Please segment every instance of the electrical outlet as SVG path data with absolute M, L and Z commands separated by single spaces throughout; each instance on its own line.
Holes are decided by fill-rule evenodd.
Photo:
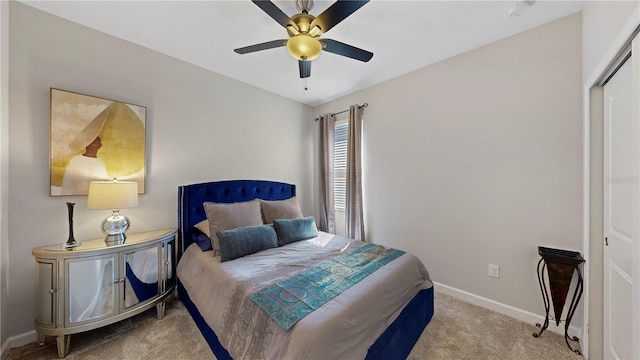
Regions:
M 500 270 L 499 265 L 489 264 L 488 269 L 488 275 L 491 277 L 495 278 L 499 278 L 500 276 Z

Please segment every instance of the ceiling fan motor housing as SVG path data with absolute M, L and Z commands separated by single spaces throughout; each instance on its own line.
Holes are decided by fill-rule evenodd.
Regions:
M 289 36 L 295 36 L 301 34 L 306 34 L 312 37 L 317 37 L 322 33 L 322 29 L 317 25 L 311 26 L 312 22 L 316 18 L 304 11 L 291 17 L 291 19 L 295 24 L 296 26 L 286 26 Z

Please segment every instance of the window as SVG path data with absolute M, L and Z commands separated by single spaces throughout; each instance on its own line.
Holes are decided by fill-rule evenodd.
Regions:
M 347 120 L 336 121 L 335 127 L 334 150 L 334 202 L 335 210 L 341 211 L 345 211 L 346 207 L 346 181 L 347 159 L 347 146 L 348 124 Z

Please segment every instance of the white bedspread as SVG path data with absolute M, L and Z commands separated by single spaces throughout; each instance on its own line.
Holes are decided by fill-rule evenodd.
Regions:
M 366 356 L 368 349 L 400 313 L 406 304 L 421 290 L 432 286 L 427 270 L 415 256 L 407 253 L 392 261 L 302 319 L 287 332 L 268 317 L 265 312 L 248 299 L 248 295 L 262 287 L 305 270 L 299 263 L 315 264 L 311 259 L 319 259 L 327 250 L 340 255 L 342 250 L 349 247 L 350 240 L 322 232 L 317 238 L 298 242 L 222 263 L 210 252 L 202 252 L 194 243 L 186 250 L 178 265 L 177 274 L 190 297 L 208 324 L 217 334 L 221 343 L 235 359 L 362 359 Z M 264 278 L 268 272 L 269 279 Z

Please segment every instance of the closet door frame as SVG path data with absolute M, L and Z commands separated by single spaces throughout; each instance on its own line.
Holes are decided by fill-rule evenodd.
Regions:
M 640 5 L 638 5 L 618 33 L 590 76 L 585 78 L 583 90 L 583 208 L 583 254 L 586 260 L 584 267 L 585 293 L 584 300 L 584 309 L 582 329 L 583 333 L 581 347 L 586 358 L 597 357 L 601 354 L 590 355 L 590 342 L 603 334 L 602 326 L 598 324 L 592 324 L 590 320 L 590 312 L 594 312 L 595 316 L 601 315 L 603 311 L 601 300 L 597 297 L 602 295 L 603 271 L 602 265 L 598 260 L 603 254 L 604 240 L 603 236 L 602 199 L 603 190 L 598 178 L 602 179 L 603 171 L 601 158 L 603 153 L 602 143 L 598 136 L 602 135 L 602 110 L 603 96 L 602 85 L 607 76 L 612 72 L 616 62 L 630 44 L 640 29 Z M 635 286 L 632 294 L 634 307 L 633 312 L 633 337 L 640 338 L 640 286 Z M 640 279 L 640 245 L 634 244 L 632 257 L 633 261 L 632 269 L 634 278 Z M 640 358 L 640 344 L 634 344 L 632 351 L 634 358 Z M 640 100 L 638 92 L 634 90 L 637 103 L 633 107 L 639 107 Z M 634 83 L 634 87 L 640 87 L 640 80 L 636 79 Z M 635 74 L 639 73 L 640 69 L 633 69 Z M 590 268 L 595 261 L 596 265 L 593 269 Z

